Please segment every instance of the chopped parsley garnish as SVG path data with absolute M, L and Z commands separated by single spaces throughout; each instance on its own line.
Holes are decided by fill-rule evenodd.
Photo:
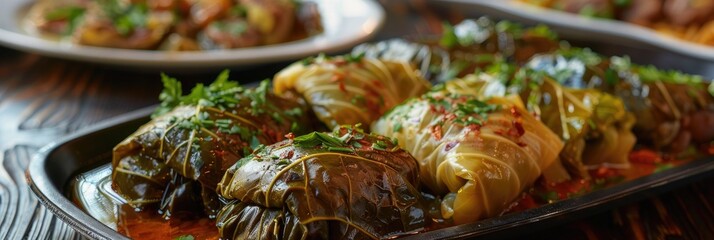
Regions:
M 131 4 L 124 6 L 117 0 L 97 0 L 100 6 L 106 15 L 113 23 L 117 32 L 122 35 L 128 35 L 138 28 L 146 27 L 149 12 L 148 7 L 145 3 Z
M 386 151 L 385 147 L 382 145 L 376 144 L 378 143 L 374 143 L 371 145 L 371 149 L 372 148 L 376 150 Z
M 447 49 L 449 49 L 455 47 L 458 43 L 458 38 L 455 32 L 454 27 L 450 24 L 446 22 L 442 24 L 443 28 L 443 31 L 442 36 L 439 42 L 439 45 Z
M 317 132 L 312 133 L 297 137 L 293 139 L 293 143 L 299 146 L 308 148 L 313 147 L 320 145 L 327 147 L 345 147 L 344 143 L 339 139 L 329 134 L 325 133 Z
M 229 70 L 225 70 L 219 74 L 216 80 L 207 87 L 200 83 L 196 85 L 188 95 L 183 96 L 181 82 L 162 73 L 161 75 L 164 88 L 159 97 L 161 103 L 159 107 L 152 115 L 152 118 L 166 113 L 178 106 L 185 105 L 197 105 L 215 107 L 223 110 L 235 107 L 238 101 L 236 95 L 244 92 L 244 88 L 241 87 L 238 82 L 228 80 L 229 74 Z
M 237 37 L 241 36 L 244 32 L 245 33 L 248 28 L 248 24 L 246 22 L 242 21 L 216 21 L 212 23 L 211 22 L 211 27 L 213 27 L 219 31 L 225 33 L 227 33 L 232 36 Z
M 362 53 L 354 54 L 348 54 L 344 55 L 345 62 L 346 61 L 350 63 L 358 63 L 361 61 L 365 54 L 365 52 L 360 52 Z
M 395 122 L 393 126 L 393 132 L 400 132 L 402 128 L 402 122 L 400 121 L 395 121 Z
M 354 152 L 353 149 L 346 147 L 328 147 L 327 150 L 333 152 L 344 152 L 349 153 Z

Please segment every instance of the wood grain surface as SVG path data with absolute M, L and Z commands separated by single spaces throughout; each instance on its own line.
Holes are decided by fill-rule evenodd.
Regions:
M 0 239 L 78 239 L 83 238 L 41 206 L 30 191 L 25 180 L 24 170 L 35 152 L 42 146 L 70 133 L 109 118 L 158 103 L 157 96 L 161 89 L 158 70 L 136 70 L 104 66 L 45 57 L 0 47 Z M 584 216 L 583 220 L 563 226 L 557 226 L 523 237 L 550 239 L 714 239 L 714 178 L 707 178 L 664 194 L 592 216 Z M 407 34 L 424 34 L 440 26 L 433 23 L 439 19 L 460 18 L 464 14 L 437 15 L 421 1 L 413 1 L 409 4 L 393 3 L 386 4 L 390 13 L 388 23 L 378 37 L 382 39 Z M 635 61 L 673 67 L 691 72 L 704 73 L 714 72 L 713 64 L 666 53 L 654 53 L 645 50 L 614 47 L 609 45 L 595 46 L 596 50 L 611 54 L 632 54 Z M 253 82 L 270 76 L 287 63 L 281 63 L 268 66 L 239 69 L 233 71 L 233 78 L 246 82 Z M 168 73 L 185 82 L 184 89 L 198 82 L 211 82 L 218 71 L 201 73 Z M 405 30 L 405 24 L 411 27 Z

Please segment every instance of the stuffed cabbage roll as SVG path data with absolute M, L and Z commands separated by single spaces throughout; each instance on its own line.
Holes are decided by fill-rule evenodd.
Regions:
M 560 138 L 526 111 L 517 96 L 503 97 L 494 97 L 484 102 L 479 100 L 477 96 L 453 93 L 444 88 L 410 100 L 394 109 L 372 125 L 372 132 L 399 139 L 399 145 L 411 153 L 419 162 L 421 180 L 433 193 L 444 196 L 441 212 L 444 219 L 451 219 L 456 224 L 472 222 L 501 214 L 504 209 L 541 175 L 543 169 L 548 168 L 556 159 L 563 146 Z
M 211 212 L 215 213 L 217 204 L 214 191 L 224 172 L 239 159 L 249 154 L 261 144 L 271 144 L 284 139 L 284 135 L 290 132 L 301 133 L 310 129 L 311 123 L 309 111 L 300 102 L 276 96 L 268 91 L 268 82 L 264 82 L 256 89 L 244 89 L 235 82 L 227 80 L 229 75 L 225 72 L 213 83 L 206 87 L 199 85 L 188 95 L 182 96 L 180 83 L 173 78 L 163 77 L 165 89 L 161 96 L 163 103 L 157 112 L 158 116 L 116 146 L 113 153 L 113 186 L 134 208 L 153 203 L 161 203 L 161 209 L 170 210 L 176 200 L 194 202 L 189 199 L 198 199 L 211 206 Z
M 638 117 L 633 129 L 641 142 L 671 153 L 679 153 L 687 149 L 690 143 L 704 144 L 714 139 L 714 131 L 710 127 L 714 122 L 714 99 L 709 89 L 713 89 L 709 83 L 705 83 L 700 76 L 684 74 L 676 71 L 664 71 L 651 66 L 641 66 L 630 63 L 629 58 L 625 57 L 617 57 L 605 58 L 587 49 L 572 48 L 562 50 L 552 54 L 536 56 L 527 66 L 533 69 L 537 69 L 558 75 L 557 80 L 565 85 L 577 88 L 597 88 L 614 95 L 622 99 L 627 109 L 632 112 Z
M 454 26 L 445 23 L 440 39 L 415 39 L 411 41 L 396 39 L 373 43 L 362 44 L 354 48 L 352 54 L 364 54 L 368 57 L 412 62 L 414 65 L 418 66 L 425 78 L 435 82 L 443 82 L 472 73 L 477 69 L 488 66 L 498 57 L 512 60 L 517 63 L 524 63 L 535 54 L 554 51 L 558 46 L 558 39 L 556 34 L 544 25 L 528 28 L 516 23 L 508 21 L 502 21 L 496 22 L 486 17 L 473 20 L 469 18 Z
M 329 57 L 322 56 L 312 59 L 308 59 L 295 63 L 278 73 L 274 79 L 274 89 L 277 94 L 285 94 L 296 93 L 303 97 L 311 107 L 321 121 L 331 128 L 341 125 L 348 125 L 359 124 L 368 125 L 390 109 L 408 98 L 420 95 L 430 88 L 430 84 L 420 76 L 419 71 L 406 62 L 364 58 L 359 55 L 345 55 L 347 56 Z
M 228 170 L 218 187 L 218 192 L 227 199 L 236 199 L 224 208 L 219 215 L 217 221 L 221 237 L 228 239 L 382 239 L 422 231 L 426 224 L 425 215 L 417 188 L 419 183 L 419 170 L 416 160 L 408 153 L 397 146 L 393 139 L 376 135 L 367 134 L 358 128 L 340 127 L 332 133 L 315 132 L 265 147 L 242 159 Z
M 544 175 L 549 182 L 558 182 L 573 178 L 589 178 L 588 169 L 603 166 L 624 168 L 629 167 L 628 157 L 637 140 L 631 131 L 635 118 L 633 114 L 626 111 L 623 102 L 619 99 L 613 96 L 594 89 L 572 89 L 562 86 L 547 76 L 542 76 L 541 80 L 526 90 L 521 92 L 521 97 L 528 100 L 527 106 L 530 112 L 536 113 L 540 120 L 545 124 L 566 142 L 563 150 L 560 154 L 560 162 L 568 173 L 554 169 L 549 169 Z
M 629 166 L 628 156 L 636 141 L 631 129 L 635 120 L 633 115 L 625 110 L 624 105 L 620 99 L 597 90 L 591 89 L 575 89 L 564 87 L 543 73 L 524 69 L 516 69 L 515 64 L 496 68 L 492 67 L 482 73 L 469 75 L 462 79 L 446 82 L 444 88 L 451 92 L 476 95 L 483 99 L 492 96 L 504 96 L 508 94 L 518 94 L 525 103 L 525 108 L 533 115 L 542 122 L 565 142 L 565 146 L 559 155 L 559 159 L 549 168 L 544 170 L 544 176 L 548 182 L 559 182 L 573 178 L 589 178 L 588 169 L 603 165 L 625 167 Z

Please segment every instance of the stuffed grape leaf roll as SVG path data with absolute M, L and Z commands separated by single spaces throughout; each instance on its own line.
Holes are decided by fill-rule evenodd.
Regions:
M 317 58 L 308 59 L 295 63 L 278 73 L 274 79 L 274 89 L 276 94 L 283 94 L 296 93 L 303 97 L 311 107 L 321 121 L 331 128 L 341 125 L 363 124 L 368 125 L 390 109 L 408 98 L 420 95 L 430 88 L 430 84 L 420 76 L 419 71 L 406 62 L 366 58 L 359 55 L 345 55 L 347 56 L 329 57 L 321 56 Z
M 437 195 L 445 195 L 442 204 L 442 216 L 446 219 L 453 219 L 454 224 L 462 224 L 498 215 L 542 174 L 542 170 L 550 166 L 556 159 L 563 145 L 557 135 L 523 109 L 520 100 L 517 96 L 491 98 L 485 102 L 478 100 L 478 96 L 453 93 L 444 88 L 410 100 L 395 108 L 372 125 L 373 133 L 380 134 L 398 139 L 399 145 L 411 153 L 419 162 L 422 183 Z
M 222 238 L 239 239 L 381 239 L 422 231 L 426 223 L 420 193 L 417 189 L 419 182 L 419 172 L 416 160 L 408 153 L 397 146 L 393 139 L 365 133 L 357 127 L 339 127 L 332 133 L 315 132 L 265 147 L 242 159 L 228 170 L 218 188 L 218 192 L 227 199 L 236 199 L 222 210 L 217 220 Z
M 274 95 L 268 91 L 268 82 L 263 82 L 259 87 L 252 89 L 244 89 L 235 82 L 228 80 L 228 72 L 223 72 L 215 82 L 208 86 L 199 85 L 188 95 L 182 97 L 180 83 L 172 78 L 164 77 L 165 89 L 161 96 L 163 103 L 157 111 L 157 116 L 115 147 L 113 153 L 113 170 L 112 179 L 114 188 L 134 207 L 140 207 L 154 203 L 161 203 L 163 209 L 171 209 L 176 197 L 202 199 L 206 206 L 212 206 L 210 212 L 216 213 L 217 197 L 214 191 L 224 172 L 237 161 L 261 144 L 270 144 L 284 139 L 284 135 L 290 132 L 300 133 L 311 127 L 310 111 L 300 102 Z

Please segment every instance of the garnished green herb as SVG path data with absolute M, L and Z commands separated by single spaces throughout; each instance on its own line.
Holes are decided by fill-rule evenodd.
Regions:
M 261 145 L 262 145 L 258 139 L 254 134 L 251 138 L 250 142 L 250 146 L 252 149 L 256 149 Z
M 589 48 L 582 48 L 570 47 L 568 48 L 563 48 L 558 51 L 558 55 L 559 54 L 567 58 L 580 60 L 585 64 L 589 66 L 597 65 L 602 62 L 602 58 L 599 54 L 594 52 Z
M 605 81 L 609 84 L 613 85 L 617 83 L 619 78 L 617 72 L 611 68 L 608 68 L 605 72 Z
M 449 49 L 455 47 L 458 43 L 458 38 L 455 33 L 454 27 L 450 24 L 446 22 L 442 24 L 443 28 L 443 31 L 442 36 L 439 42 L 439 45 L 445 48 Z
M 302 115 L 303 113 L 302 109 L 298 107 L 295 107 L 295 108 L 285 111 L 285 114 L 289 116 L 296 117 L 298 117 Z
M 291 124 L 290 131 L 292 132 L 296 132 L 300 130 L 300 126 L 296 123 L 298 122 L 292 122 Z
M 219 31 L 225 33 L 227 33 L 232 36 L 237 37 L 241 36 L 244 32 L 245 33 L 248 28 L 248 24 L 246 22 L 242 21 L 216 21 L 212 23 L 211 22 L 211 27 L 213 27 Z
M 557 34 L 551 29 L 546 25 L 542 24 L 540 24 L 536 26 L 527 30 L 528 33 L 537 36 L 543 37 L 552 40 L 557 40 L 558 38 Z
M 344 152 L 349 153 L 353 152 L 353 149 L 346 147 L 328 147 L 327 150 L 333 152 Z
M 182 105 L 195 105 L 216 107 L 222 110 L 235 107 L 237 103 L 236 95 L 245 91 L 237 82 L 228 80 L 229 70 L 224 70 L 213 83 L 206 87 L 202 84 L 197 84 L 192 90 L 190 94 L 183 96 L 181 83 L 174 78 L 172 78 L 162 73 L 162 80 L 164 88 L 159 97 L 161 102 L 160 106 L 152 115 L 153 118 L 168 112 L 175 107 Z
M 308 148 L 313 147 L 320 145 L 327 147 L 343 147 L 345 146 L 341 140 L 331 135 L 326 133 L 316 132 L 312 132 L 312 133 L 297 137 L 293 139 L 293 143 L 299 146 Z
M 183 236 L 179 236 L 175 238 L 173 239 L 175 240 L 193 240 L 195 239 L 193 235 L 181 235 Z
M 62 34 L 63 36 L 71 35 L 80 23 L 86 11 L 86 9 L 82 7 L 74 6 L 69 6 L 65 7 L 61 7 L 50 11 L 43 17 L 48 21 L 57 21 L 66 20 L 68 25 Z
M 252 100 L 251 102 L 252 114 L 255 115 L 265 112 L 267 100 L 267 95 L 269 87 L 270 82 L 266 79 L 261 82 L 257 88 L 246 91 L 248 96 Z
M 356 54 L 348 54 L 344 55 L 345 62 L 346 61 L 350 63 L 357 63 L 361 62 L 361 61 L 365 54 L 365 52 L 362 52 L 355 55 Z
M 243 17 L 247 16 L 247 10 L 244 5 L 240 4 L 236 4 L 236 5 L 230 8 L 229 10 L 229 14 L 235 16 L 239 17 Z
M 402 122 L 400 121 L 395 121 L 395 122 L 393 126 L 393 132 L 400 132 L 402 128 Z
M 138 28 L 146 27 L 149 12 L 146 3 L 122 5 L 118 0 L 97 0 L 100 6 L 106 15 L 113 23 L 117 32 L 122 35 L 128 35 Z
M 374 144 L 379 148 L 382 150 L 386 149 L 387 148 L 387 144 L 383 141 L 379 140 L 377 140 Z
M 52 10 L 48 12 L 44 15 L 45 20 L 51 21 L 64 20 L 69 20 L 77 16 L 81 15 L 85 12 L 85 8 L 80 7 L 76 6 L 67 6 L 65 7 L 60 7 Z
M 290 161 L 289 163 L 289 160 L 285 159 L 282 159 L 276 163 L 277 166 L 282 168 L 283 167 L 287 165 L 289 165 Z
M 376 150 L 386 151 L 386 149 L 382 146 L 381 146 L 378 144 L 377 143 L 373 143 L 371 146 L 371 148 L 372 148 Z
M 515 22 L 507 21 L 500 21 L 496 24 L 495 28 L 497 32 L 502 33 L 507 33 L 511 34 L 514 38 L 519 38 L 523 37 L 524 29 L 522 25 Z
M 454 116 L 453 121 L 460 124 L 467 125 L 475 124 L 478 125 L 482 125 L 487 118 L 489 113 L 499 109 L 499 105 L 494 105 L 475 99 L 467 99 L 466 96 L 462 96 L 452 93 L 446 93 L 445 95 L 431 94 L 426 95 L 427 100 L 431 106 L 431 108 L 437 111 L 443 111 L 443 113 L 448 114 L 453 113 Z

